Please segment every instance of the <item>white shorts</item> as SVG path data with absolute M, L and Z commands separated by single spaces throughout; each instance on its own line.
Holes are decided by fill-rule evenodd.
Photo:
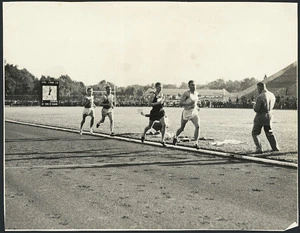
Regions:
M 187 121 L 192 119 L 196 116 L 198 116 L 198 109 L 196 108 L 193 109 L 183 110 L 182 115 L 182 119 Z
M 107 114 L 113 113 L 113 108 L 105 109 L 104 107 L 101 112 L 102 112 L 102 116 L 104 116 L 105 117 L 109 115 Z
M 95 117 L 95 113 L 94 108 L 84 108 L 83 111 L 83 115 L 92 116 L 90 117 Z

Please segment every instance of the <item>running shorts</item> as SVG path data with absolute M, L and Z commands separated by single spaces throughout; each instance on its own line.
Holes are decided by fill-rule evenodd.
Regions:
M 187 109 L 189 110 L 184 109 L 182 113 L 182 119 L 187 121 L 192 119 L 193 118 L 198 115 L 198 111 L 197 108 L 193 108 L 195 109 Z
M 102 108 L 102 112 L 101 110 L 102 114 L 102 116 L 106 117 L 106 115 L 107 117 L 109 113 L 113 113 L 113 108 L 105 109 L 107 108 Z
M 158 112 L 152 111 L 153 109 L 150 111 L 150 120 L 152 121 L 159 120 L 163 117 L 165 116 L 165 112 L 164 109 L 160 109 Z
M 95 113 L 94 108 L 84 108 L 83 111 L 83 115 L 92 116 L 90 117 L 95 117 Z

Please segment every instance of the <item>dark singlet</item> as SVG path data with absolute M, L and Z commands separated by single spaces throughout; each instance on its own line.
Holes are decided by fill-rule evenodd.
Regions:
M 165 114 L 162 103 L 157 105 L 153 106 L 151 111 L 150 112 L 150 120 L 152 121 L 161 119 Z M 156 103 L 158 99 L 156 93 L 154 93 L 155 95 L 154 99 L 153 99 L 152 103 Z
M 106 98 L 103 102 L 103 104 L 109 104 L 108 98 L 107 94 L 106 96 L 105 94 Z M 109 106 L 103 106 L 104 109 L 108 109 L 111 107 Z
M 87 97 L 89 96 L 85 97 L 88 99 L 86 100 L 90 100 L 86 102 L 84 106 L 84 108 L 91 108 L 92 106 L 92 97 Z

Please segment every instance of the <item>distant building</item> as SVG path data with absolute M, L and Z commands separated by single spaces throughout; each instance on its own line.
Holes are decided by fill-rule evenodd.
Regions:
M 266 84 L 267 89 L 272 92 L 276 95 L 285 96 L 292 96 L 296 97 L 297 96 L 298 84 L 298 63 L 296 60 L 295 62 L 286 67 L 274 74 L 269 77 L 268 78 L 265 74 L 263 82 Z M 250 87 L 244 90 L 238 94 L 238 95 L 242 97 L 243 96 L 248 99 L 252 97 L 252 96 L 256 97 L 258 94 L 257 89 L 257 85 L 255 84 Z

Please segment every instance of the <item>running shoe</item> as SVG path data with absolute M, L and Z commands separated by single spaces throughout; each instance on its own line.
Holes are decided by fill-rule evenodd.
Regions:
M 114 132 L 111 132 L 110 136 L 115 136 Z
M 143 135 L 141 138 L 141 142 L 143 143 L 145 139 L 145 137 Z
M 198 149 L 196 150 L 200 149 L 199 145 L 198 144 L 194 144 L 194 148 Z
M 175 136 L 173 139 L 173 145 L 176 145 L 177 143 L 177 138 Z
M 162 146 L 165 147 L 166 147 L 166 145 L 165 141 L 161 141 Z
M 276 152 L 280 151 L 277 147 L 276 149 L 272 149 L 271 152 Z
M 79 134 L 82 135 L 82 130 L 81 131 L 80 129 Z

